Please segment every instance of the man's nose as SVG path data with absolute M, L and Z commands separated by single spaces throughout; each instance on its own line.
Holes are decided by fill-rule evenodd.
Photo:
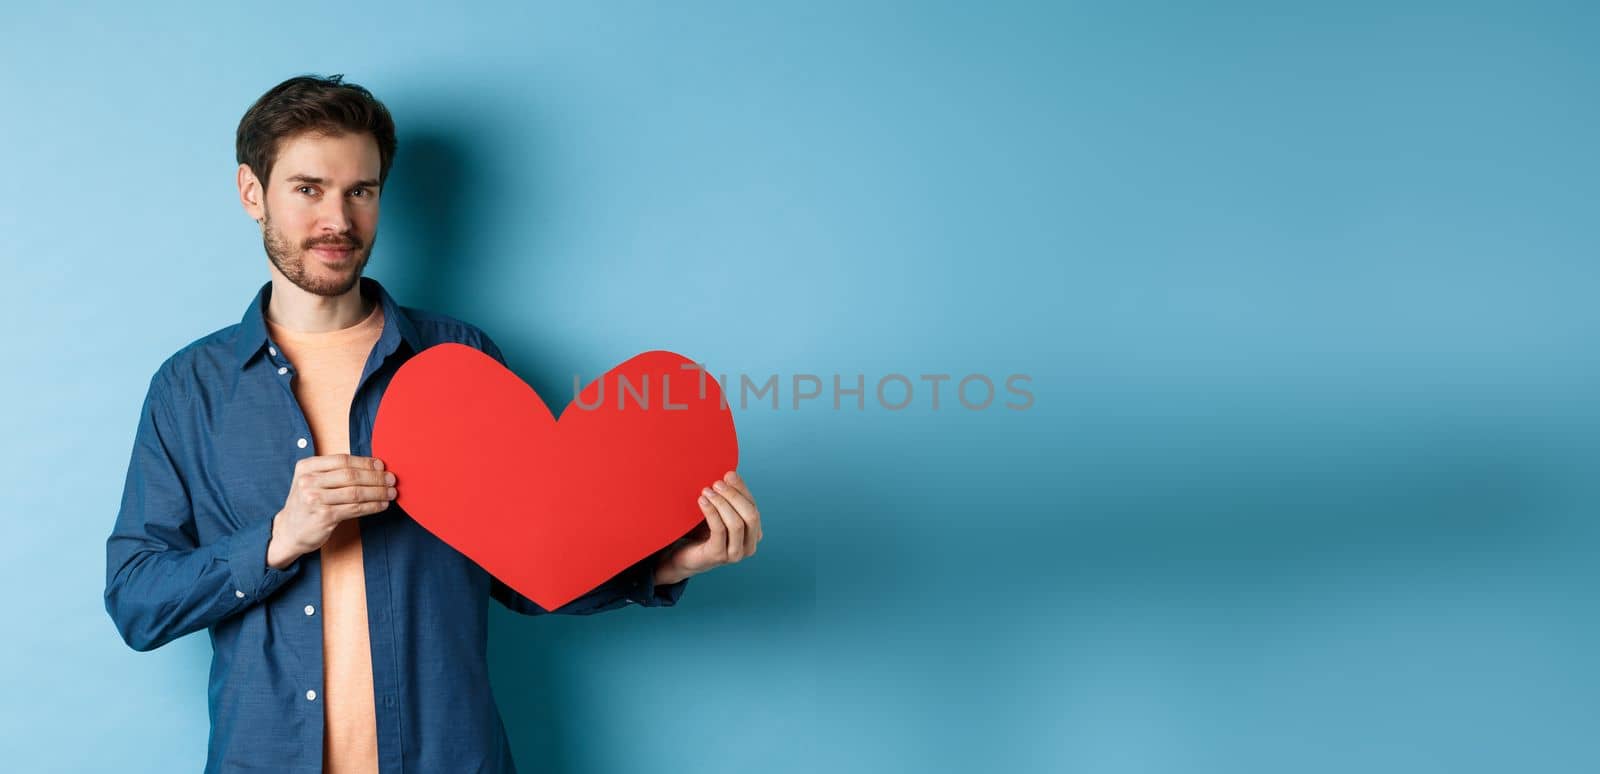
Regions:
M 350 203 L 342 197 L 331 197 L 320 205 L 318 214 L 319 218 L 318 227 L 320 231 L 336 234 L 343 234 L 350 230 L 353 220 L 350 215 Z

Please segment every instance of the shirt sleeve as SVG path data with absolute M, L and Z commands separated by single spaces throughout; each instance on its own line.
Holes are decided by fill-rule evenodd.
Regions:
M 189 491 L 172 446 L 179 437 L 168 393 L 159 370 L 152 381 L 142 406 L 118 514 L 106 547 L 106 584 L 103 603 L 124 641 L 136 651 L 150 651 L 188 633 L 200 630 L 259 603 L 299 571 L 299 561 L 280 571 L 265 564 L 272 526 L 270 518 L 200 546 Z
M 667 607 L 675 605 L 684 592 L 689 579 L 659 586 L 654 582 L 654 574 L 665 548 L 639 561 L 593 590 L 554 610 L 547 610 L 495 578 L 491 578 L 491 596 L 507 608 L 526 615 L 555 614 L 586 615 L 620 608 L 633 604 L 649 607 Z M 476 347 L 509 369 L 502 352 L 487 334 L 474 328 L 477 339 Z
M 587 615 L 621 608 L 633 604 L 649 607 L 669 607 L 675 605 L 683 593 L 690 578 L 666 585 L 657 585 L 654 581 L 654 574 L 662 552 L 659 551 L 631 566 L 593 590 L 553 610 L 547 610 L 491 575 L 491 596 L 508 609 L 526 615 L 558 614 L 573 615 Z

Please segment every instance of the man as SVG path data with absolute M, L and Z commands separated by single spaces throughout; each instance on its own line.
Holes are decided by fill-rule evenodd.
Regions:
M 479 328 L 451 317 L 397 305 L 379 282 L 361 276 L 375 243 L 383 187 L 396 150 L 390 113 L 366 89 L 336 77 L 293 77 L 264 94 L 237 127 L 238 189 L 242 206 L 260 226 L 271 275 L 239 322 L 200 338 L 167 359 L 154 374 L 141 412 L 120 510 L 107 544 L 106 608 L 128 646 L 146 652 L 193 631 L 208 629 L 214 653 L 210 674 L 208 772 L 510 772 L 516 769 L 486 674 L 487 599 L 524 614 L 592 614 L 634 604 L 659 607 L 675 605 L 691 576 L 754 554 L 761 535 L 760 517 L 746 483 L 732 470 L 704 490 L 698 501 L 706 519 L 694 532 L 561 608 L 545 611 L 424 530 L 391 503 L 401 482 L 369 453 L 373 420 L 386 384 L 406 358 L 439 342 L 463 342 L 505 362 L 497 346 Z

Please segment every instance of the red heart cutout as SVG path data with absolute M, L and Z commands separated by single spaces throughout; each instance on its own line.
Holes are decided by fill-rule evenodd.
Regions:
M 737 467 L 737 443 L 731 412 L 724 404 L 719 383 L 680 354 L 657 350 L 635 355 L 585 387 L 556 420 L 536 391 L 493 358 L 467 345 L 446 342 L 417 353 L 399 369 L 387 387 L 373 424 L 372 451 L 396 475 L 397 503 L 422 526 L 512 588 L 548 610 L 564 605 L 689 532 L 705 519 L 696 502 L 702 489 Z

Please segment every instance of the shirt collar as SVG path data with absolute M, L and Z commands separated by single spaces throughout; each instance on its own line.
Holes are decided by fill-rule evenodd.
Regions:
M 405 342 L 415 353 L 422 349 L 420 339 L 412 322 L 390 295 L 377 280 L 364 276 L 359 278 L 362 298 L 377 297 L 384 310 L 385 325 L 376 347 L 386 355 L 393 352 L 400 342 Z M 242 370 L 268 341 L 264 312 L 271 294 L 272 284 L 269 280 L 261 287 L 241 320 L 233 352 Z

